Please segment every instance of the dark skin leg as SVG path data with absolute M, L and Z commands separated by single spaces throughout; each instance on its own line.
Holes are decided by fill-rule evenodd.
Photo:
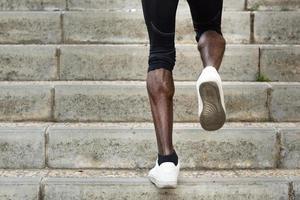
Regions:
M 204 32 L 201 36 L 198 43 L 198 49 L 200 53 L 202 61 L 204 67 L 207 66 L 213 66 L 218 70 L 219 70 L 223 57 L 225 49 L 226 43 L 226 42 L 222 35 L 219 34 L 215 31 L 209 31 L 211 30 Z
M 149 100 L 155 129 L 158 149 L 158 153 L 162 155 L 168 155 L 172 153 L 174 149 L 172 141 L 173 119 L 173 98 L 175 90 L 172 72 L 163 68 L 159 68 L 148 72 L 146 81 Z M 203 64 L 203 66 L 214 66 L 218 70 L 220 67 L 224 53 L 226 44 L 225 40 L 221 35 L 214 31 L 205 31 L 201 36 L 198 43 L 198 49 L 200 53 Z
M 174 87 L 174 83 L 172 75 L 172 72 L 163 68 L 159 68 L 148 72 L 147 77 L 147 87 L 148 95 L 150 102 L 151 110 L 155 129 L 159 154 L 163 155 L 167 155 L 172 153 L 173 149 L 172 139 L 173 119 L 173 103 Z

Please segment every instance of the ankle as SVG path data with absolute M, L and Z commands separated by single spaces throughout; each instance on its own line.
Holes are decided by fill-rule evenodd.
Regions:
M 212 65 L 208 65 L 203 69 L 210 70 L 214 70 L 218 71 L 218 68 Z
M 170 154 L 164 155 L 163 155 L 159 153 L 158 154 L 158 163 L 159 165 L 163 163 L 164 162 L 173 162 L 175 165 L 175 167 L 178 163 L 178 156 L 174 148 L 173 150 Z

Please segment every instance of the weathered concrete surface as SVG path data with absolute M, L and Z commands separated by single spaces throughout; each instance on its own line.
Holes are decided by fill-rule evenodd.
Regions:
M 88 12 L 72 11 L 64 13 L 64 41 L 67 43 L 148 43 L 148 36 L 142 11 L 130 12 L 121 12 L 123 11 L 110 12 L 106 11 L 98 12 L 92 10 Z M 250 12 L 224 12 L 222 15 L 222 22 L 223 20 L 222 30 L 228 43 L 248 43 L 250 36 Z M 175 38 L 178 43 L 196 43 L 194 30 L 192 24 L 190 13 L 186 12 L 182 12 L 177 14 L 176 27 L 176 34 Z
M 295 200 L 299 200 L 300 198 L 300 180 L 296 180 L 298 181 L 293 181 L 294 196 L 293 194 L 293 196 Z
M 145 24 L 143 20 L 143 16 L 141 12 L 99 12 L 90 11 L 85 13 L 79 12 L 68 12 L 64 14 L 64 41 L 67 43 L 94 43 L 98 42 L 109 43 L 124 43 L 145 42 L 147 37 L 146 28 Z M 126 27 L 125 29 L 122 27 Z
M 149 46 L 137 45 L 64 45 L 60 47 L 61 51 L 60 76 L 61 80 L 145 80 L 148 66 L 148 62 Z M 252 45 L 227 45 L 222 64 L 220 68 L 220 73 L 222 80 L 227 81 L 235 80 L 236 81 L 252 81 L 256 80 L 256 74 L 258 71 L 258 46 Z M 176 64 L 173 72 L 174 76 L 174 80 L 196 80 L 202 69 L 202 64 L 199 53 L 195 45 L 177 45 L 176 48 L 177 53 L 176 58 Z
M 267 181 L 259 180 L 244 180 L 234 179 L 226 181 L 202 180 L 197 179 L 193 181 L 186 180 L 179 181 L 176 189 L 165 189 L 161 190 L 156 188 L 147 178 L 128 179 L 124 178 L 115 179 L 109 178 L 105 179 L 93 178 L 89 178 L 84 180 L 73 178 L 68 179 L 64 178 L 49 178 L 45 183 L 45 200 L 51 200 L 62 199 L 66 200 L 73 199 L 115 199 L 119 200 L 124 199 L 143 199 L 147 200 L 158 199 L 164 199 L 169 200 L 173 199 L 180 200 L 188 199 L 223 200 L 236 200 L 240 199 L 251 200 L 288 200 L 288 181 L 280 180 Z
M 275 45 L 277 46 L 269 45 L 264 45 L 260 47 L 260 69 L 261 73 L 267 77 L 272 81 L 300 81 L 300 45 Z
M 11 178 L 7 177 L 1 177 L 0 180 L 0 199 L 3 200 L 35 200 L 39 199 L 39 183 L 41 178 L 37 177 L 32 178 L 24 177 L 17 177 Z
M 279 0 L 247 0 L 247 8 L 251 10 L 261 10 L 276 11 L 274 10 L 281 11 L 292 10 L 296 10 L 300 9 L 300 5 L 298 0 L 283 0 L 285 1 Z
M 231 46 L 227 45 L 226 48 L 223 59 L 222 63 L 219 70 L 222 81 L 254 81 L 256 80 L 256 76 L 258 72 L 258 51 L 257 46 L 248 45 L 237 45 Z
M 9 169 L 16 168 L 41 168 L 45 167 L 45 139 L 44 135 L 45 131 L 45 127 L 23 127 L 17 126 L 19 127 L 0 127 L 0 168 L 11 168 Z
M 60 76 L 62 80 L 145 80 L 147 71 L 148 47 L 140 45 L 63 45 L 61 48 L 61 57 Z
M 6 82 L 0 84 L 0 120 L 11 121 L 37 120 L 49 120 L 51 117 L 51 108 L 52 104 L 51 87 L 46 85 L 39 84 L 25 83 L 14 84 Z
M 48 131 L 49 138 L 48 161 L 49 167 L 54 168 L 151 168 L 157 155 L 157 150 L 154 129 L 103 129 L 92 127 L 78 127 L 74 128 L 66 127 L 50 127 Z M 213 133 L 195 128 L 189 129 L 174 129 L 174 145 L 181 160 L 182 168 L 207 168 L 211 169 L 215 168 L 220 169 L 243 168 L 270 168 L 275 167 L 278 148 L 276 145 L 276 135 L 274 129 L 223 129 Z
M 138 9 L 142 9 L 142 6 L 141 1 L 135 0 L 113 0 L 109 1 L 105 0 L 91 0 L 87 1 L 77 0 L 67 0 L 68 2 L 68 6 L 69 10 L 76 10 L 97 9 L 118 10 L 122 9 L 125 10 Z M 244 0 L 224 0 L 223 2 L 223 6 L 224 10 L 244 10 L 244 6 L 245 4 Z M 179 11 L 183 9 L 188 9 L 189 7 L 187 1 L 179 1 L 178 4 L 179 4 L 177 10 Z
M 55 47 L 49 45 L 45 46 L 37 45 L 0 45 L 0 80 L 34 80 L 38 81 L 47 80 L 53 80 L 57 79 L 57 59 L 55 55 Z
M 0 0 L 0 10 L 5 11 L 25 10 L 35 10 L 33 11 L 40 10 L 61 10 L 65 9 L 66 2 L 64 1 L 66 0 L 28 0 L 24 1 L 16 0 Z
M 275 121 L 299 121 L 300 119 L 300 84 L 296 82 L 290 83 L 273 83 L 275 82 L 271 83 L 273 91 L 272 93 L 270 109 L 271 113 L 271 118 Z
M 55 86 L 55 99 L 54 116 L 56 120 L 61 121 L 129 121 L 133 122 L 138 121 L 152 121 L 151 111 L 147 94 L 145 82 L 91 82 L 84 84 L 80 83 L 74 84 L 61 84 Z M 264 121 L 268 119 L 267 98 L 267 92 L 269 85 L 265 83 L 250 83 L 224 82 L 224 89 L 225 101 L 227 112 L 227 119 L 230 121 Z M 198 121 L 198 104 L 196 94 L 196 88 L 193 82 L 175 82 L 174 111 L 174 121 L 187 122 L 194 122 Z
M 49 168 L 45 169 L 20 169 L 16 170 L 4 169 L 0 169 L 0 177 L 43 177 L 44 179 L 49 177 L 60 178 L 98 178 L 102 177 L 119 178 L 127 178 L 146 177 L 149 171 L 149 168 L 141 169 L 75 169 L 54 169 Z M 190 179 L 190 178 L 202 180 L 207 179 L 211 180 L 222 179 L 226 180 L 234 178 L 237 179 L 243 178 L 249 179 L 278 180 L 288 180 L 292 181 L 299 180 L 300 173 L 300 169 L 234 169 L 210 169 L 208 170 L 204 169 L 190 170 L 182 169 L 180 171 L 179 178 L 180 182 L 184 178 Z
M 144 166 L 149 167 L 155 158 L 156 150 L 154 128 L 152 123 L 77 123 L 73 124 L 63 123 L 33 123 L 23 122 L 21 123 L 0 123 L 0 168 L 14 169 L 31 168 L 42 168 L 44 165 L 44 139 L 43 134 L 46 127 L 50 126 L 50 147 L 49 162 L 52 167 L 94 167 L 105 168 L 106 165 L 112 169 L 117 168 L 117 166 L 133 168 Z M 297 148 L 299 123 L 263 123 L 250 125 L 253 123 L 225 123 L 224 127 L 219 132 L 211 133 L 204 131 L 199 124 L 183 123 L 174 123 L 174 139 L 176 148 L 178 148 L 181 159 L 184 163 L 184 167 L 195 169 L 199 168 L 218 169 L 222 168 L 229 169 L 259 168 L 272 167 L 279 159 L 276 154 L 279 150 L 276 144 L 274 127 L 281 129 L 282 139 L 282 157 L 280 167 L 284 169 L 288 168 L 292 169 L 296 168 L 300 169 L 297 157 L 300 154 Z M 113 154 L 115 155 L 112 159 L 104 154 L 109 155 Z M 133 156 L 138 158 L 133 161 L 129 161 Z M 144 152 L 147 147 L 149 152 Z M 195 148 L 199 153 L 195 154 Z M 4 175 L 0 171 L 0 176 Z M 113 162 L 117 160 L 121 162 Z
M 146 88 L 145 84 L 127 84 L 125 82 L 120 84 L 112 84 L 108 83 L 100 84 L 94 83 L 71 85 L 68 84 L 55 86 L 55 100 L 54 115 L 56 120 L 61 121 L 135 121 L 144 121 L 150 119 L 151 115 L 149 103 L 146 94 Z
M 242 11 L 243 12 L 239 12 L 235 11 L 237 12 L 224 12 L 222 15 L 222 32 L 227 43 L 249 43 L 250 39 L 250 12 Z
M 90 177 L 86 178 L 77 175 L 76 178 L 50 177 L 44 177 L 42 181 L 40 176 L 26 177 L 0 177 L 0 197 L 4 200 L 16 200 L 20 199 L 29 200 L 43 199 L 48 200 L 65 199 L 63 200 L 78 199 L 169 199 L 206 199 L 217 200 L 215 199 L 236 200 L 242 199 L 257 200 L 263 199 L 270 200 L 287 200 L 293 197 L 291 190 L 289 194 L 289 182 L 293 180 L 293 186 L 295 194 L 294 199 L 299 199 L 299 179 L 292 177 L 289 179 L 282 177 L 277 178 L 273 177 L 257 177 L 249 178 L 241 177 L 229 178 L 219 177 L 215 178 L 209 177 L 193 178 L 183 177 L 179 176 L 178 185 L 176 189 L 165 189 L 161 190 L 156 188 L 145 176 L 131 177 Z
M 300 168 L 300 128 L 288 128 L 284 129 L 281 129 L 280 131 L 282 136 L 282 140 L 283 152 L 282 151 L 283 156 L 281 164 L 282 166 L 280 167 L 289 168 Z
M 6 43 L 11 43 L 15 44 L 20 43 L 24 44 L 33 43 L 41 44 L 48 43 L 57 43 L 61 42 L 60 16 L 60 12 L 49 12 L 41 11 L 31 12 L 25 11 L 23 12 L 0 12 L 0 25 L 2 33 L 0 39 L 0 44 Z
M 300 44 L 300 12 L 294 11 L 285 11 L 279 12 L 273 11 L 268 11 L 266 12 L 254 12 L 255 16 L 254 23 L 254 38 L 256 43 L 287 44 Z

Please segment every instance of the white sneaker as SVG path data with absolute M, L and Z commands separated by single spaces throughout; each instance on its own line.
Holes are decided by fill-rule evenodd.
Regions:
M 178 163 L 175 167 L 175 164 L 172 162 L 165 162 L 161 163 L 161 165 L 158 164 L 158 157 L 156 160 L 155 168 L 154 166 L 149 172 L 148 175 L 149 180 L 155 184 L 158 188 L 176 188 L 177 186 L 177 181 L 179 173 L 180 167 L 180 163 L 178 159 Z
M 196 83 L 197 92 L 199 109 L 198 110 L 198 116 L 200 120 L 200 123 L 203 129 L 210 131 L 216 130 L 221 128 L 225 122 L 226 118 L 226 112 L 224 100 L 224 96 L 222 86 L 222 82 L 218 72 L 213 66 L 206 66 L 202 71 Z

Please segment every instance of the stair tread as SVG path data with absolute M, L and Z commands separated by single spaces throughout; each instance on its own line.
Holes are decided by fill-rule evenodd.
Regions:
M 26 127 L 30 128 L 37 127 L 70 127 L 77 128 L 75 127 L 82 128 L 86 127 L 111 128 L 121 128 L 119 129 L 127 128 L 153 128 L 153 123 L 149 122 L 49 122 L 27 121 L 21 122 L 0 122 L 0 128 L 6 127 L 7 128 L 11 127 L 15 129 L 21 127 Z M 300 122 L 226 122 L 222 129 L 225 128 L 300 128 Z M 174 128 L 201 128 L 200 123 L 186 122 L 174 122 L 173 125 Z
M 177 189 L 167 189 L 159 190 L 147 179 L 145 171 L 142 175 L 132 176 L 123 176 L 119 174 L 113 177 L 105 175 L 93 174 L 90 176 L 82 176 L 86 171 L 81 172 L 70 171 L 71 176 L 67 177 L 65 172 L 61 176 L 58 172 L 55 176 L 51 175 L 23 176 L 21 172 L 18 176 L 0 176 L 0 183 L 1 195 L 10 199 L 24 199 L 25 194 L 28 199 L 37 199 L 37 195 L 43 199 L 163 199 L 192 199 L 221 199 L 225 200 L 242 199 L 260 200 L 263 199 L 270 200 L 289 199 L 293 198 L 299 194 L 299 187 L 300 181 L 299 174 L 285 170 L 285 172 L 280 174 L 279 173 L 268 175 L 267 173 L 250 175 L 241 176 L 237 175 L 231 176 L 217 176 L 214 174 L 205 173 L 206 176 L 196 176 L 193 174 L 187 176 L 185 171 L 181 171 L 178 178 Z
M 0 81 L 0 86 L 9 86 L 20 85 L 24 86 L 29 85 L 51 85 L 55 86 L 60 85 L 101 85 L 105 86 L 105 85 L 109 86 L 111 85 L 120 86 L 124 86 L 128 85 L 133 86 L 143 86 L 146 84 L 146 80 L 111 80 L 105 81 L 95 80 L 97 81 L 89 80 L 82 80 L 84 81 L 77 80 L 67 81 L 63 80 L 61 81 Z M 268 84 L 281 85 L 291 85 L 291 86 L 300 84 L 300 81 L 289 82 L 283 81 L 278 82 L 264 81 L 222 81 L 223 84 L 228 85 L 233 85 L 237 84 L 246 85 L 264 85 Z M 192 85 L 196 83 L 196 80 L 190 81 L 183 81 L 175 80 L 174 83 L 178 85 L 188 86 Z
M 61 178 L 113 178 L 117 177 L 122 178 L 139 178 L 146 177 L 150 169 L 140 169 L 136 170 L 126 169 L 0 169 L 0 179 L 9 178 L 34 177 Z M 246 169 L 226 170 L 187 170 L 181 169 L 179 175 L 180 179 L 190 178 L 209 179 L 214 178 L 223 179 L 238 178 L 279 178 L 300 177 L 300 169 L 262 169 L 250 170 Z

